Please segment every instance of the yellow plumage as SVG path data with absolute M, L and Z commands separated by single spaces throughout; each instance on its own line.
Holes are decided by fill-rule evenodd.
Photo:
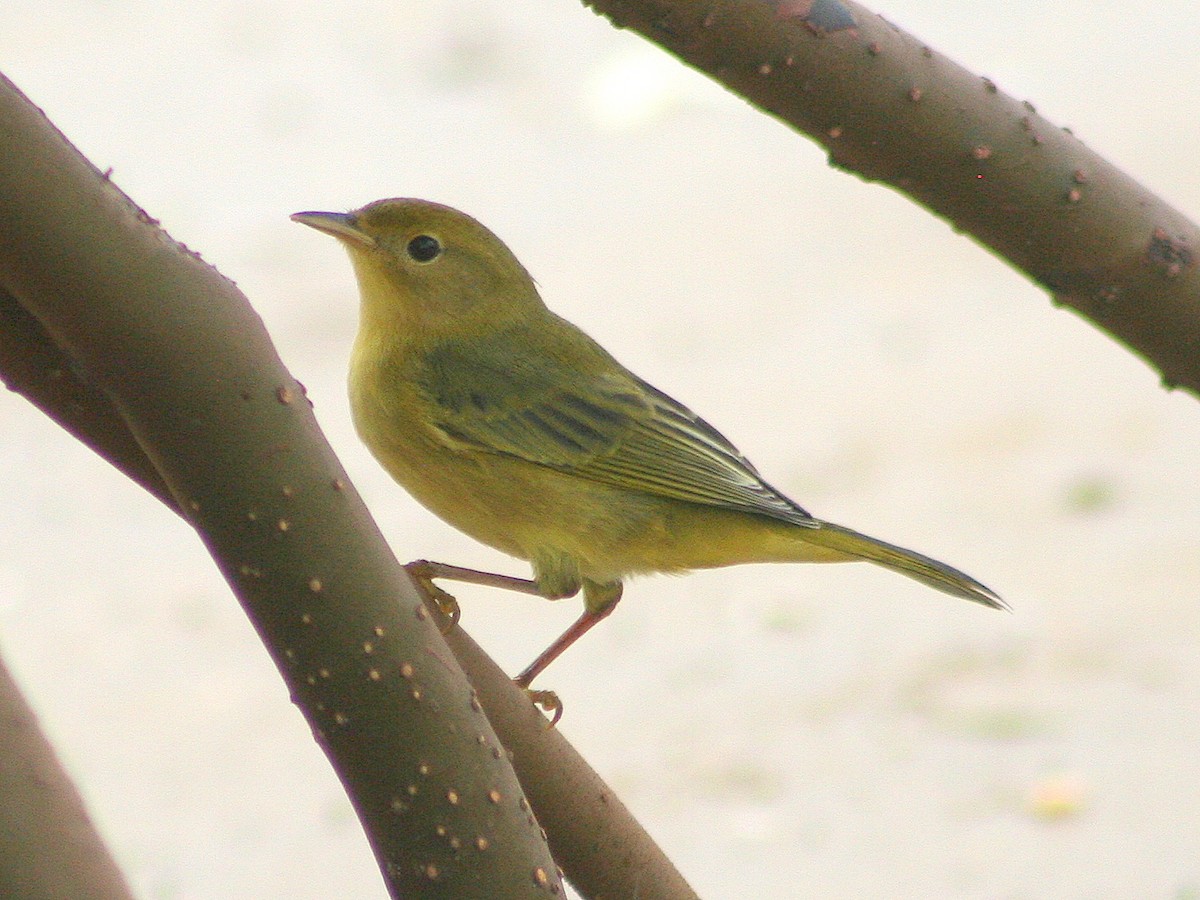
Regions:
M 352 354 L 349 383 L 353 417 L 361 437 L 388 472 L 429 510 L 476 539 L 532 563 L 534 578 L 530 591 L 557 598 L 584 589 L 585 617 L 519 678 L 525 684 L 570 643 L 614 607 L 626 576 L 761 562 L 874 562 L 950 594 L 999 608 L 1001 598 L 974 579 L 934 559 L 819 520 L 768 484 L 731 443 L 690 410 L 636 377 L 583 332 L 546 308 L 530 276 L 504 244 L 476 220 L 451 208 L 418 199 L 381 200 L 352 213 L 298 213 L 292 218 L 337 237 L 349 252 L 361 290 L 360 327 Z M 461 570 L 434 565 L 433 576 L 470 577 Z

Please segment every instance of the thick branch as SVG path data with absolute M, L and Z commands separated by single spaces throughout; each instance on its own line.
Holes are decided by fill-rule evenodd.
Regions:
M 410 581 L 404 577 L 318 429 L 302 390 L 282 366 L 258 318 L 232 285 L 175 244 L 70 146 L 9 82 L 0 83 L 0 204 L 0 280 L 95 388 L 105 394 L 210 550 L 253 622 L 352 798 L 394 896 L 447 897 L 479 896 L 500 897 L 544 896 L 559 883 L 553 861 L 488 721 Z
M 480 701 L 508 754 L 531 806 L 547 834 L 555 860 L 583 897 L 641 896 L 647 900 L 694 900 L 696 894 L 615 794 L 557 730 L 546 730 L 544 717 L 535 710 L 507 676 L 460 626 L 445 636 L 455 656 L 477 690 Z M 0 378 L 102 456 L 180 514 L 165 485 L 106 396 L 80 379 L 69 361 L 36 320 L 0 288 Z M 19 821 L 24 809 L 6 801 L 20 796 L 16 791 L 0 791 L 0 818 L 9 814 Z M 24 705 L 14 688 L 12 703 Z M 14 751 L 14 767 L 21 757 Z
M 851 0 L 583 0 L 619 25 L 636 31 L 825 147 L 832 164 L 903 192 L 1014 265 L 1076 311 L 1132 349 L 1160 371 L 1164 384 L 1200 393 L 1200 275 L 1195 262 L 1200 233 L 1193 223 L 1025 104 L 1003 94 L 990 80 L 976 76 Z
M 499 669 L 459 627 L 447 635 L 455 654 L 465 668 L 518 773 L 532 807 L 548 833 L 556 860 L 585 897 L 634 896 L 667 900 L 686 900 L 695 896 L 674 867 L 608 788 L 557 731 L 547 731 L 542 717 Z M 0 378 L 181 515 L 182 511 L 111 400 L 52 339 L 40 322 L 22 307 L 12 295 L 0 288 Z M 196 291 L 212 291 L 212 272 L 195 267 Z M 109 199 L 123 208 L 128 201 L 119 196 Z M 87 166 L 82 159 L 74 159 L 71 167 Z M 229 286 L 221 282 L 219 294 L 225 294 Z

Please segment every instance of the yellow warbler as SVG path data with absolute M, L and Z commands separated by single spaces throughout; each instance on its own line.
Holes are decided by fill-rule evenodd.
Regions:
M 817 519 L 769 484 L 727 439 L 689 409 L 632 374 L 586 334 L 546 308 L 529 273 L 499 239 L 474 219 L 452 208 L 417 199 L 387 199 L 349 213 L 301 212 L 291 218 L 338 238 L 349 252 L 361 293 L 360 324 L 350 363 L 349 390 L 355 424 L 363 440 L 387 471 L 423 505 L 466 534 L 532 564 L 532 582 L 436 563 L 415 563 L 413 571 L 424 580 L 443 577 L 513 588 L 549 598 L 570 597 L 583 588 L 585 613 L 516 679 L 526 687 L 552 660 L 616 606 L 627 576 L 764 562 L 838 562 L 864 560 L 881 565 L 950 594 L 1000 609 L 1006 605 L 995 593 L 963 573 L 934 559 Z

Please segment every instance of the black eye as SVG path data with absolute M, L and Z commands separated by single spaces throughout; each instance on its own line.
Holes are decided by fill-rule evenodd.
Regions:
M 411 258 L 421 263 L 430 262 L 442 252 L 442 245 L 437 239 L 429 235 L 421 234 L 411 239 L 407 246 L 407 251 Z

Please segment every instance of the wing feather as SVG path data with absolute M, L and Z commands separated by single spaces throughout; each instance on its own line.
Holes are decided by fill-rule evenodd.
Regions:
M 534 365 L 505 353 L 501 345 L 492 344 L 493 353 L 443 350 L 432 354 L 421 387 L 435 412 L 435 426 L 454 447 L 506 455 L 594 481 L 657 496 L 764 515 L 802 526 L 818 527 L 806 511 L 767 483 L 729 440 L 686 407 L 626 371 L 614 362 L 592 375 L 551 359 L 539 359 Z

